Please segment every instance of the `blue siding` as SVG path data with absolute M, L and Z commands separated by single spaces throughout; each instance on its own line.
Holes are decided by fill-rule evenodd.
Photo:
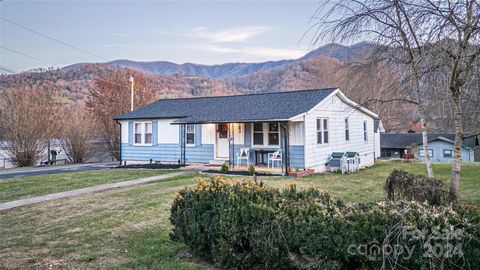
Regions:
M 147 161 L 151 159 L 154 161 L 169 162 L 177 162 L 180 158 L 180 144 L 161 144 L 150 146 L 131 146 L 126 144 L 122 144 L 122 159 L 124 160 Z M 206 144 L 206 145 L 187 147 L 185 151 L 186 157 L 186 162 L 191 162 L 206 163 L 214 159 L 214 148 L 213 144 Z
M 433 157 L 431 158 L 432 162 L 452 162 L 454 157 L 450 158 L 445 158 L 443 154 L 443 150 L 454 150 L 454 145 L 451 143 L 446 142 L 438 140 L 429 143 L 429 147 L 433 152 Z M 470 151 L 464 148 L 462 148 L 462 161 L 467 162 L 474 162 L 471 159 L 470 155 Z M 423 149 L 423 145 L 419 145 L 418 150 Z M 421 160 L 425 159 L 423 158 L 425 157 L 417 157 Z
M 151 159 L 154 161 L 167 162 L 176 162 L 180 159 L 181 149 L 179 144 L 163 144 L 158 142 L 158 121 L 153 121 L 152 130 L 152 146 L 133 146 L 133 121 L 129 121 L 129 139 L 128 144 L 122 144 L 122 160 L 147 161 Z M 202 138 L 201 125 L 195 125 L 195 146 L 186 146 L 186 162 L 203 163 L 207 163 L 214 159 L 214 144 L 201 144 Z M 290 146 L 290 165 L 294 168 L 304 168 L 304 146 Z M 233 159 L 236 165 L 237 159 L 237 154 L 242 147 L 251 147 L 251 124 L 245 124 L 244 135 L 245 145 L 234 145 L 234 155 Z M 256 162 L 255 155 L 251 152 L 250 161 L 253 165 Z

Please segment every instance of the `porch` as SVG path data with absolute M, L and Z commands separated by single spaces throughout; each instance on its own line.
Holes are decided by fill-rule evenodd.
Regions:
M 189 137 L 193 129 L 192 125 L 202 125 L 202 129 L 210 130 L 210 134 L 214 134 L 212 140 L 214 150 L 213 159 L 209 162 L 211 167 L 226 164 L 229 166 L 229 171 L 248 171 L 249 165 L 254 165 L 257 172 L 272 174 L 286 174 L 290 169 L 290 150 L 288 122 L 284 122 L 263 121 L 261 122 L 256 122 L 186 123 L 181 123 L 180 128 L 181 134 L 180 139 L 181 157 L 180 161 L 184 163 L 189 161 L 185 156 L 185 152 L 188 148 L 189 142 Z M 202 137 L 206 134 L 202 132 Z

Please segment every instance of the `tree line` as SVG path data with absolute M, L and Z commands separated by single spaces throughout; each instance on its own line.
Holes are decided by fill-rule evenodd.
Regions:
M 118 69 L 94 79 L 94 87 L 89 89 L 89 94 L 86 102 L 73 102 L 62 95 L 61 87 L 53 84 L 44 83 L 29 87 L 12 87 L 3 89 L 0 98 L 0 147 L 6 154 L 9 161 L 15 166 L 21 167 L 37 165 L 40 161 L 47 159 L 49 143 L 55 139 L 59 141 L 70 163 L 84 163 L 96 152 L 101 151 L 109 153 L 112 158 L 119 159 L 119 126 L 111 118 L 130 110 L 130 83 L 127 78 L 135 76 L 135 103 L 137 107 L 142 106 L 155 100 L 157 96 L 148 78 L 140 73 L 125 69 Z

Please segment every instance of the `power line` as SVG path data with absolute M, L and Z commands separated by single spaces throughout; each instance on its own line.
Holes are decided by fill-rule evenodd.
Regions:
M 31 32 L 58 43 L 71 48 L 95 57 L 106 61 L 108 60 L 105 58 L 77 47 L 57 39 L 49 36 L 27 27 L 12 21 L 3 17 L 0 17 L 0 19 L 12 24 L 23 29 Z
M 4 46 L 0 45 L 0 48 L 4 49 L 17 54 L 33 59 L 47 64 L 50 65 L 55 66 L 55 64 L 49 62 L 39 58 L 32 56 L 26 54 L 12 49 L 8 48 Z
M 2 70 L 9 73 L 14 74 L 18 72 L 15 71 L 14 70 L 2 65 L 0 65 L 0 70 Z

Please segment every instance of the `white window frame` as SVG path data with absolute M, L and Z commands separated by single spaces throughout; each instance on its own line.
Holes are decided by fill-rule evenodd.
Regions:
M 133 145 L 140 146 L 152 146 L 153 143 L 153 123 L 152 121 L 142 121 L 140 122 L 138 121 L 133 123 Z M 149 124 L 150 124 L 151 128 L 151 132 L 149 133 L 151 136 L 151 140 L 152 142 L 148 143 L 145 143 L 146 135 L 146 125 Z M 139 134 L 140 134 L 141 141 L 138 144 L 136 141 L 136 135 Z M 138 123 L 140 126 L 140 132 L 137 132 L 136 127 Z
M 364 120 L 366 121 L 363 121 L 363 137 L 364 143 L 368 143 L 368 121 Z
M 269 137 L 270 133 L 276 133 L 274 132 L 270 132 L 270 124 L 276 124 L 273 122 L 274 123 L 270 122 L 272 123 L 267 123 L 267 128 L 266 132 L 267 142 L 268 146 L 280 146 L 280 139 L 281 141 L 280 134 L 280 124 L 276 122 L 278 130 L 276 132 L 278 136 L 278 144 L 270 144 L 270 140 Z M 265 144 L 265 141 L 264 142 Z
M 273 122 L 268 122 L 266 123 L 261 123 L 262 125 L 262 132 L 263 144 L 255 144 L 254 141 L 254 132 L 255 134 L 254 127 L 255 122 L 251 124 L 251 142 L 252 146 L 261 147 L 279 147 L 281 143 L 280 130 L 280 123 L 277 123 L 278 127 L 278 133 L 279 143 L 277 144 L 269 144 L 269 132 L 270 134 L 269 128 L 269 124 Z M 261 132 L 256 132 L 259 133 Z
M 195 134 L 195 124 L 186 124 L 185 127 L 185 145 L 188 146 L 195 146 L 195 139 L 196 141 Z M 193 143 L 188 143 L 187 136 L 188 138 L 187 134 L 193 134 Z M 193 127 L 193 131 L 189 132 L 188 131 L 188 126 L 192 126 Z
M 319 117 L 321 118 L 317 118 L 315 123 L 316 127 L 316 137 L 317 145 L 328 145 L 330 140 L 329 141 L 330 136 L 329 127 L 330 127 L 329 118 L 323 117 Z M 322 136 L 320 143 L 318 139 L 318 137 L 320 132 Z M 325 120 L 327 124 L 327 128 L 325 130 Z M 320 127 L 318 124 L 319 120 L 320 122 Z M 328 135 L 326 136 L 325 136 L 325 132 Z M 327 140 L 324 138 L 327 137 Z
M 450 149 L 443 149 L 443 158 L 453 158 L 454 154 L 454 150 Z M 448 151 L 451 153 L 449 157 L 445 156 L 445 152 Z
M 419 157 L 425 157 L 424 151 L 423 149 L 419 149 Z M 429 151 L 429 156 L 430 158 L 433 157 L 433 149 L 427 149 L 428 153 Z
M 345 140 L 346 142 L 350 142 L 350 128 L 349 119 L 348 117 L 344 119 L 345 127 Z

